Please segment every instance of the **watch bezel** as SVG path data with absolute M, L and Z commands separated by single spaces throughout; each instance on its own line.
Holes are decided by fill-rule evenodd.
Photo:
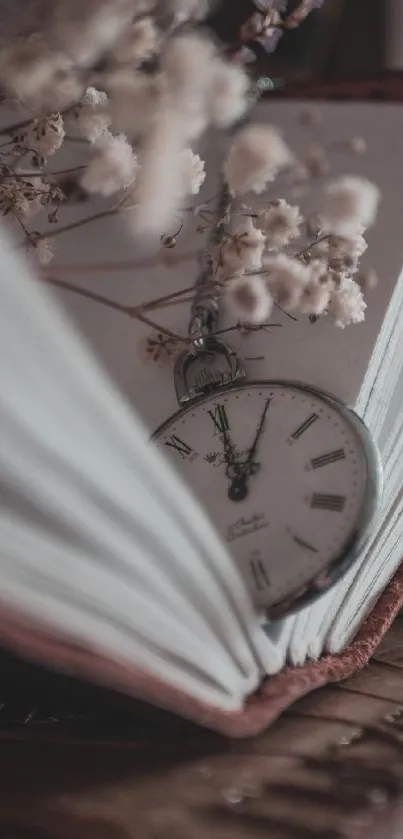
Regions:
M 339 582 L 356 562 L 370 537 L 372 524 L 381 500 L 383 489 L 383 469 L 379 450 L 367 426 L 354 410 L 337 397 L 319 388 L 298 381 L 281 379 L 260 379 L 258 380 L 246 380 L 222 387 L 216 388 L 190 401 L 173 414 L 159 426 L 151 436 L 152 441 L 156 440 L 173 424 L 190 411 L 222 394 L 260 387 L 278 387 L 294 389 L 320 399 L 334 409 L 349 423 L 362 445 L 367 467 L 367 477 L 365 494 L 355 530 L 343 547 L 339 555 L 331 561 L 326 571 L 323 570 L 301 588 L 295 590 L 286 597 L 269 607 L 264 607 L 268 620 L 276 620 L 284 618 L 309 605 Z

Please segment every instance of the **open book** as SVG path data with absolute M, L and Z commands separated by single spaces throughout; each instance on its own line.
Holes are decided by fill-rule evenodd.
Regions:
M 252 734 L 265 726 L 293 698 L 328 680 L 342 678 L 365 662 L 403 600 L 403 574 L 398 571 L 403 551 L 403 400 L 394 397 L 403 389 L 403 357 L 396 350 L 403 338 L 403 283 L 399 280 L 385 308 L 384 322 L 356 400 L 358 409 L 381 446 L 386 485 L 381 512 L 366 550 L 342 582 L 302 613 L 268 627 L 255 612 L 250 597 L 229 554 L 194 496 L 166 460 L 148 443 L 149 434 L 44 289 L 36 283 L 11 244 L 2 235 L 0 285 L 0 643 L 24 656 L 170 709 L 232 735 Z

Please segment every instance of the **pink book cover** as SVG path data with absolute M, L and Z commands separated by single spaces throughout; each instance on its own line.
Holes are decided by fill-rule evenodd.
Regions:
M 230 737 L 236 738 L 249 737 L 260 733 L 273 723 L 284 710 L 301 697 L 327 684 L 345 679 L 366 666 L 403 604 L 403 564 L 399 569 L 364 622 L 352 643 L 339 655 L 324 655 L 320 660 L 300 667 L 287 666 L 282 672 L 263 681 L 258 691 L 247 700 L 243 709 L 236 712 L 229 712 L 205 705 L 184 693 L 143 672 L 127 667 L 92 650 L 53 633 L 43 627 L 28 622 L 19 614 L 6 607 L 2 608 L 0 623 L 0 642 L 2 646 L 24 658 L 89 682 L 103 686 L 123 695 L 147 702 Z

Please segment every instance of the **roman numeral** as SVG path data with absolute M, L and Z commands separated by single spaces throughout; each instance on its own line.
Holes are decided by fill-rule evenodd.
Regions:
M 254 559 L 249 562 L 250 568 L 256 587 L 258 591 L 262 591 L 270 585 L 270 581 L 267 574 L 264 564 L 259 560 Z
M 172 435 L 169 441 L 165 441 L 165 445 L 172 448 L 180 454 L 183 459 L 189 456 L 193 451 L 191 447 L 178 437 L 176 435 Z
M 311 460 L 311 465 L 313 469 L 317 469 L 337 462 L 345 459 L 346 455 L 344 449 L 340 449 L 324 454 Z
M 340 512 L 344 510 L 347 499 L 343 496 L 328 494 L 313 494 L 310 505 L 312 509 Z
M 291 435 L 291 439 L 295 441 L 299 439 L 320 417 L 315 413 L 308 417 L 307 420 Z
M 208 412 L 214 424 L 215 430 L 218 434 L 223 434 L 229 430 L 229 424 L 226 412 L 226 409 L 224 405 L 218 404 L 214 410 L 209 410 Z

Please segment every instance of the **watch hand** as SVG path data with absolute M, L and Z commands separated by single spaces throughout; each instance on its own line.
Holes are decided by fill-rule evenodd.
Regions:
M 252 474 L 256 474 L 261 464 L 254 463 L 254 457 L 256 453 L 259 441 L 264 428 L 266 416 L 271 399 L 267 399 L 251 448 L 249 450 L 247 458 L 244 464 L 240 464 L 237 472 L 232 480 L 228 494 L 229 498 L 234 501 L 240 501 L 247 497 L 248 491 L 248 479 Z M 234 466 L 236 464 L 232 463 L 230 465 Z
M 247 459 L 245 468 L 247 468 L 252 461 L 257 449 L 258 443 L 264 428 L 266 416 L 270 403 L 270 398 L 266 402 L 259 424 L 252 446 L 249 451 L 248 457 Z
M 230 438 L 229 434 L 228 429 L 224 428 L 222 432 L 224 447 L 224 455 L 225 461 L 228 467 L 233 463 L 235 456 L 235 447 Z

